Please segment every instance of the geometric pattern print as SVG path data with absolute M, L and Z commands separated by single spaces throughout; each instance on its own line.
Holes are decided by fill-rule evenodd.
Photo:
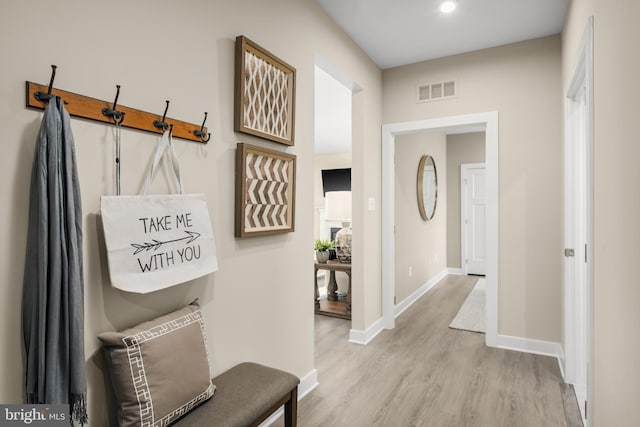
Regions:
M 127 348 L 130 369 L 139 407 L 142 427 L 163 427 L 168 425 L 173 421 L 189 411 L 213 395 L 213 390 L 211 385 L 202 393 L 173 411 L 161 419 L 156 421 L 154 415 L 152 398 L 146 376 L 140 344 L 194 323 L 198 321 L 203 330 L 203 323 L 200 310 L 193 312 L 145 331 L 123 338 L 123 342 Z
M 248 153 L 246 160 L 246 186 L 247 190 L 245 204 L 245 229 L 254 231 L 262 229 L 273 229 L 284 228 L 288 227 L 289 173 L 290 161 L 256 154 Z
M 246 51 L 245 56 L 245 75 L 243 115 L 245 127 L 283 138 L 288 138 L 288 76 L 281 70 L 275 67 L 254 54 Z

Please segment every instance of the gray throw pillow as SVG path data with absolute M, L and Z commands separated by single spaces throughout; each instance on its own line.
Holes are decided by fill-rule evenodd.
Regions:
M 97 336 L 103 345 L 118 405 L 119 426 L 164 426 L 175 420 L 211 397 L 216 387 L 211 384 L 203 321 L 197 300 L 184 308 L 120 332 L 106 332 Z

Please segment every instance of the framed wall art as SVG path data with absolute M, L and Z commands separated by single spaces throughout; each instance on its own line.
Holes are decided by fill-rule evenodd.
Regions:
M 295 107 L 295 69 L 244 36 L 237 36 L 236 41 L 235 66 L 235 92 L 234 131 L 253 135 L 290 146 L 294 145 Z
M 236 153 L 235 237 L 247 237 L 290 232 L 294 231 L 295 205 L 295 184 L 296 156 L 281 152 L 243 143 L 238 143 Z

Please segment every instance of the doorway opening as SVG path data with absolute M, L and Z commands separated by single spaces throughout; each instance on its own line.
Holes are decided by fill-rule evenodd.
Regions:
M 475 164 L 485 164 L 486 136 L 485 132 L 467 132 L 465 133 L 449 133 L 446 138 L 447 144 L 447 263 L 447 270 L 449 274 L 457 274 L 464 275 L 468 274 L 465 264 L 467 259 L 467 247 L 471 246 L 465 241 L 465 218 L 468 224 L 468 217 L 465 213 L 465 195 L 466 187 L 464 179 L 470 179 L 462 173 L 463 168 Z M 486 257 L 486 247 L 477 248 L 476 256 Z M 486 192 L 482 188 L 474 187 L 475 192 L 482 191 L 486 200 Z M 486 221 L 482 220 L 483 226 Z M 486 208 L 484 214 L 486 219 Z M 479 182 L 473 184 L 483 184 Z M 477 220 L 481 219 L 476 216 Z
M 498 173 L 498 112 L 493 112 L 481 113 L 398 123 L 384 125 L 382 129 L 382 263 L 382 319 L 384 328 L 391 329 L 395 326 L 396 307 L 394 299 L 395 295 L 395 264 L 394 260 L 395 246 L 395 235 L 394 231 L 395 221 L 395 138 L 400 135 L 418 132 L 424 132 L 436 130 L 444 132 L 454 130 L 458 132 L 485 132 L 486 136 L 485 150 L 487 203 L 486 210 L 486 345 L 497 347 L 498 313 Z
M 352 218 L 351 180 L 353 124 L 353 96 L 359 89 L 355 83 L 344 76 L 338 69 L 316 54 L 314 77 L 315 82 L 314 107 L 314 240 L 335 241 L 337 232 L 343 229 L 345 223 L 349 224 Z M 330 267 L 323 263 L 315 263 L 315 313 L 350 320 L 351 316 L 351 269 L 345 270 L 344 265 Z M 330 197 L 340 193 L 348 193 L 348 197 Z M 325 203 L 330 199 L 334 201 L 330 206 Z M 334 258 L 337 252 L 330 250 Z

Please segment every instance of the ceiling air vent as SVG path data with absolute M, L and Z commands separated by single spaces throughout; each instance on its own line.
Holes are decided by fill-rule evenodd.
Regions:
M 456 95 L 456 80 L 446 80 L 443 81 L 425 84 L 421 84 L 417 86 L 417 102 L 424 102 L 454 98 Z

